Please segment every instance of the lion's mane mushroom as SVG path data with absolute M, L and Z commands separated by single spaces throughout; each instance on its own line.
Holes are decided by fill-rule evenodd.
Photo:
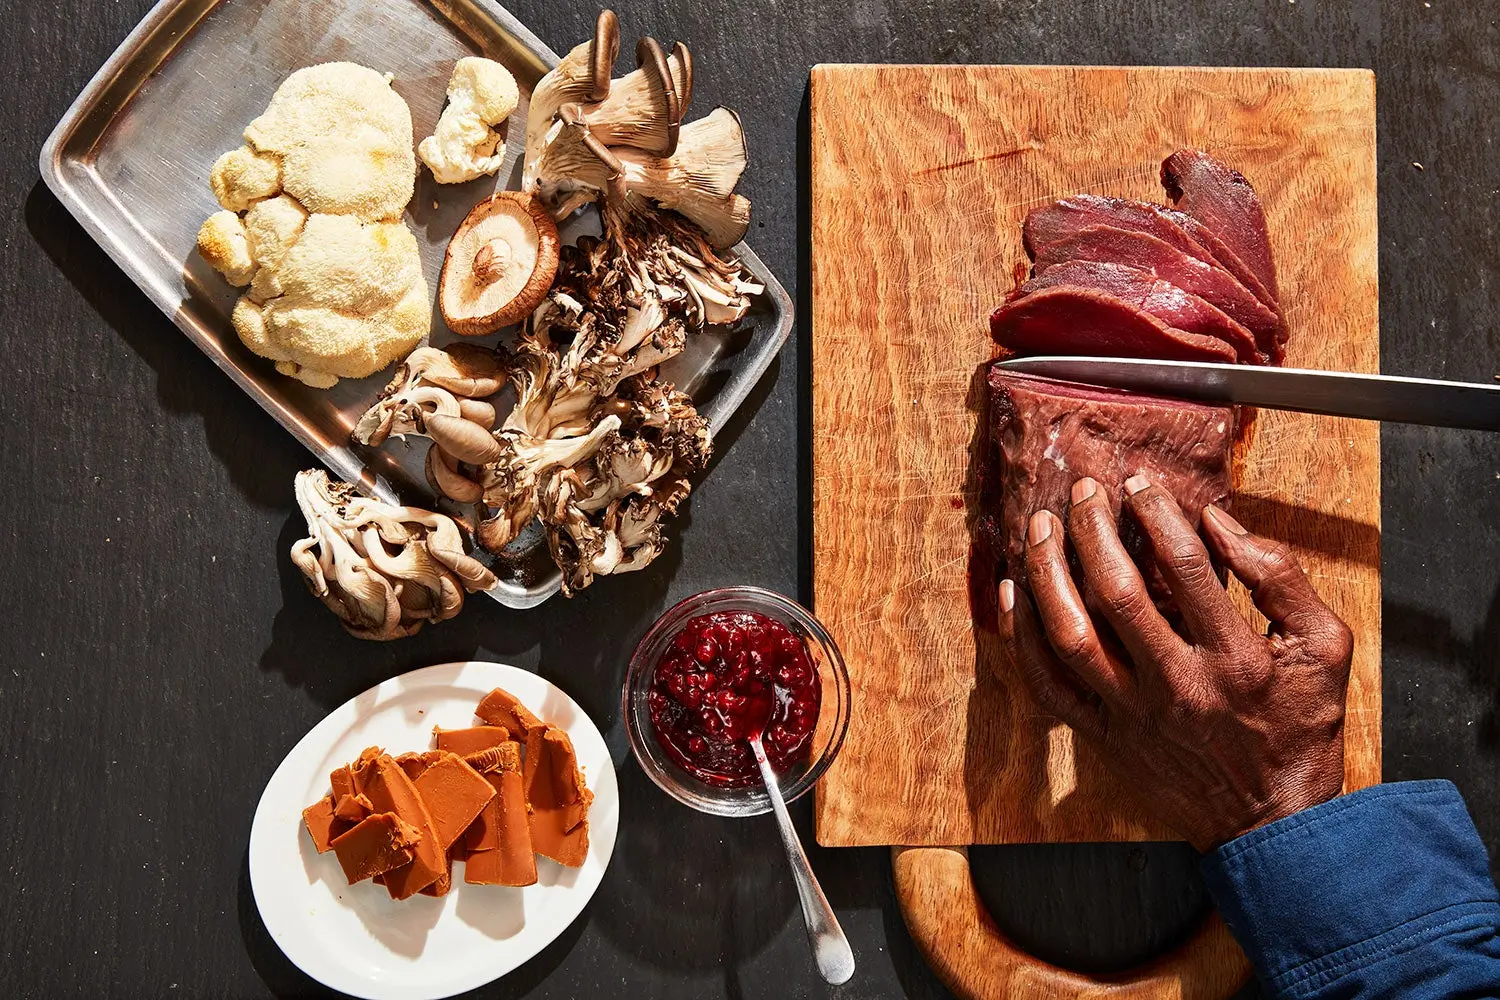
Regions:
M 400 217 L 413 192 L 415 168 L 409 108 L 385 75 L 354 63 L 338 62 L 297 69 L 277 88 L 264 112 L 244 129 L 244 145 L 222 155 L 213 165 L 208 182 L 223 209 L 203 223 L 197 241 L 200 254 L 235 286 L 249 286 L 232 310 L 231 325 L 247 348 L 274 363 L 277 371 L 317 388 L 330 388 L 341 378 L 363 378 L 389 366 L 416 346 L 429 332 L 431 308 L 417 241 Z
M 503 162 L 503 151 L 496 151 L 502 135 L 497 129 L 517 107 L 519 94 L 516 82 L 507 69 L 495 61 L 480 57 L 465 57 L 456 61 L 447 89 L 448 100 L 432 135 L 422 140 L 417 149 L 418 156 L 428 166 L 437 182 L 444 184 L 463 183 L 499 170 Z
M 307 470 L 296 475 L 295 494 L 310 535 L 292 545 L 291 557 L 315 595 L 334 611 L 349 632 L 360 639 L 387 640 L 413 635 L 427 622 L 442 622 L 458 614 L 466 594 L 494 587 L 497 579 L 485 566 L 467 554 L 458 524 L 446 515 L 411 507 L 399 507 L 359 495 L 350 484 L 330 480 L 323 470 Z
M 475 344 L 454 344 L 445 349 L 421 347 L 406 358 L 375 404 L 360 417 L 352 436 L 357 443 L 378 447 L 390 437 L 424 436 L 433 440 L 425 460 L 428 483 L 440 494 L 459 503 L 473 503 L 483 494 L 475 473 L 476 466 L 495 459 L 501 452 L 491 433 L 496 417 L 494 406 L 484 401 L 499 391 L 504 368 L 495 352 Z
M 557 269 L 559 241 L 556 226 L 548 212 L 529 194 L 504 190 L 477 204 L 462 222 L 448 246 L 440 281 L 439 304 L 446 323 L 456 333 L 472 336 L 483 335 L 524 319 L 541 303 L 550 288 Z

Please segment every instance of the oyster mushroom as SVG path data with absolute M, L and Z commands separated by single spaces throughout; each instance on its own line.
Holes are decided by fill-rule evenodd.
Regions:
M 374 405 L 357 421 L 352 437 L 358 443 L 377 447 L 391 437 L 419 436 L 433 439 L 424 465 L 428 482 L 440 494 L 459 503 L 471 503 L 479 499 L 482 492 L 472 467 L 494 457 L 499 449 L 490 433 L 496 418 L 495 407 L 484 399 L 500 391 L 502 370 L 498 356 L 492 350 L 471 344 L 454 344 L 445 349 L 421 348 L 409 355 Z
M 494 587 L 497 579 L 485 566 L 466 553 L 460 528 L 450 517 L 417 508 L 395 506 L 357 494 L 350 484 L 331 480 L 322 469 L 298 473 L 294 489 L 310 535 L 293 544 L 290 555 L 314 595 L 334 611 L 349 632 L 359 638 L 387 640 L 413 635 L 426 623 L 448 620 L 461 610 L 465 594 Z
M 675 79 L 666 54 L 654 39 L 642 38 L 637 46 L 637 70 L 609 83 L 607 97 L 589 104 L 571 103 L 560 106 L 557 113 L 560 118 L 586 130 L 606 147 L 619 146 L 632 147 L 656 156 L 669 156 L 677 146 L 681 109 Z
M 618 22 L 613 10 L 602 8 L 596 19 L 595 35 L 589 44 L 590 87 L 588 93 L 589 100 L 595 102 L 603 101 L 609 96 L 613 66 L 618 55 L 619 43 Z
M 611 88 L 609 76 L 618 53 L 619 41 L 617 19 L 612 11 L 605 9 L 597 16 L 594 37 L 576 46 L 563 57 L 556 66 L 539 80 L 533 89 L 528 105 L 525 157 L 527 168 L 542 153 L 548 130 L 563 105 L 591 103 L 606 99 Z
M 456 333 L 471 336 L 482 335 L 522 320 L 544 300 L 556 272 L 559 241 L 557 229 L 549 213 L 529 195 L 504 190 L 479 203 L 463 220 L 448 247 L 440 281 L 439 304 L 446 323 Z
M 628 326 L 631 337 L 644 331 L 665 357 L 682 348 L 670 346 L 678 336 L 704 326 L 735 323 L 747 313 L 752 297 L 763 291 L 738 260 L 721 252 L 743 238 L 749 224 L 750 202 L 734 191 L 748 163 L 740 118 L 723 107 L 697 121 L 680 125 L 670 155 L 661 154 L 668 145 L 612 130 L 604 109 L 622 106 L 621 86 L 632 77 L 638 90 L 645 81 L 669 79 L 679 119 L 692 97 L 694 67 L 688 49 L 679 42 L 666 57 L 655 42 L 645 38 L 638 47 L 639 70 L 611 83 L 605 99 L 593 102 L 555 100 L 533 105 L 528 121 L 527 158 L 522 184 L 560 219 L 592 201 L 600 204 L 609 266 L 578 258 L 564 264 L 555 281 L 551 310 L 543 306 L 545 322 L 572 326 L 568 311 L 593 313 L 615 334 Z M 594 40 L 576 48 L 538 89 L 542 92 L 581 94 L 593 70 L 588 53 L 609 51 L 619 43 L 614 18 L 602 16 Z M 620 294 L 596 295 L 603 288 L 618 289 Z
M 661 207 L 678 212 L 703 229 L 713 247 L 720 250 L 741 241 L 749 225 L 750 201 L 733 192 L 747 164 L 747 151 L 740 121 L 735 112 L 719 107 L 708 116 L 683 127 L 675 155 L 659 159 L 631 149 L 612 150 L 620 164 L 620 180 L 628 197 L 648 199 Z

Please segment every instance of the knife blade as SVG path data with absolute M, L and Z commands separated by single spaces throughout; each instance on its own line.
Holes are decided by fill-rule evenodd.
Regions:
M 1040 356 L 1000 361 L 1001 369 L 1049 378 L 1221 404 L 1240 404 L 1336 416 L 1457 428 L 1500 431 L 1500 385 L 1359 373 L 1216 363 L 1104 357 Z

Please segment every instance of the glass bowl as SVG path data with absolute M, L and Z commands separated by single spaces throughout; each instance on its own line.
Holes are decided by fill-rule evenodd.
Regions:
M 834 641 L 813 615 L 794 601 L 774 592 L 754 587 L 731 587 L 706 591 L 683 600 L 664 613 L 639 642 L 632 657 L 624 683 L 622 709 L 631 749 L 641 767 L 663 791 L 690 807 L 709 814 L 738 817 L 754 816 L 771 811 L 771 802 L 762 785 L 728 788 L 710 785 L 686 771 L 667 755 L 657 738 L 646 699 L 657 664 L 674 636 L 690 619 L 715 612 L 746 611 L 776 619 L 805 642 L 821 687 L 821 704 L 809 755 L 804 762 L 777 776 L 785 800 L 791 802 L 811 789 L 831 765 L 844 741 L 850 717 L 850 684 L 844 661 Z

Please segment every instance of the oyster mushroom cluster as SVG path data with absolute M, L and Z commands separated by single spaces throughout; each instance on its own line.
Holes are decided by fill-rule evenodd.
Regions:
M 610 79 L 619 46 L 618 22 L 611 10 L 603 10 L 597 20 L 594 38 L 575 47 L 537 84 L 529 104 L 523 186 L 561 218 L 588 204 L 599 204 L 613 269 L 626 287 L 625 301 L 648 317 L 678 312 L 691 327 L 738 322 L 762 289 L 736 259 L 721 253 L 741 240 L 749 224 L 750 202 L 734 191 L 747 164 L 747 151 L 739 117 L 722 107 L 702 119 L 684 124 L 692 93 L 693 64 L 687 47 L 679 41 L 668 55 L 654 38 L 642 38 L 635 49 L 638 68 L 620 79 Z
M 323 470 L 301 471 L 295 481 L 296 497 L 310 534 L 293 545 L 290 555 L 314 594 L 338 616 L 352 636 L 385 641 L 415 634 L 426 622 L 441 622 L 455 616 L 463 606 L 465 594 L 488 589 L 497 583 L 493 573 L 466 552 L 462 533 L 454 520 L 440 513 L 391 505 L 357 494 L 351 485 L 331 480 Z
M 425 468 L 428 484 L 438 493 L 461 504 L 479 501 L 482 494 L 475 469 L 500 457 L 501 451 L 492 431 L 497 417 L 494 405 L 486 400 L 500 390 L 505 370 L 497 353 L 477 345 L 455 344 L 444 350 L 428 347 L 418 348 L 401 364 L 376 403 L 357 422 L 352 436 L 358 443 L 379 447 L 393 435 L 427 437 L 433 442 L 426 455 Z

